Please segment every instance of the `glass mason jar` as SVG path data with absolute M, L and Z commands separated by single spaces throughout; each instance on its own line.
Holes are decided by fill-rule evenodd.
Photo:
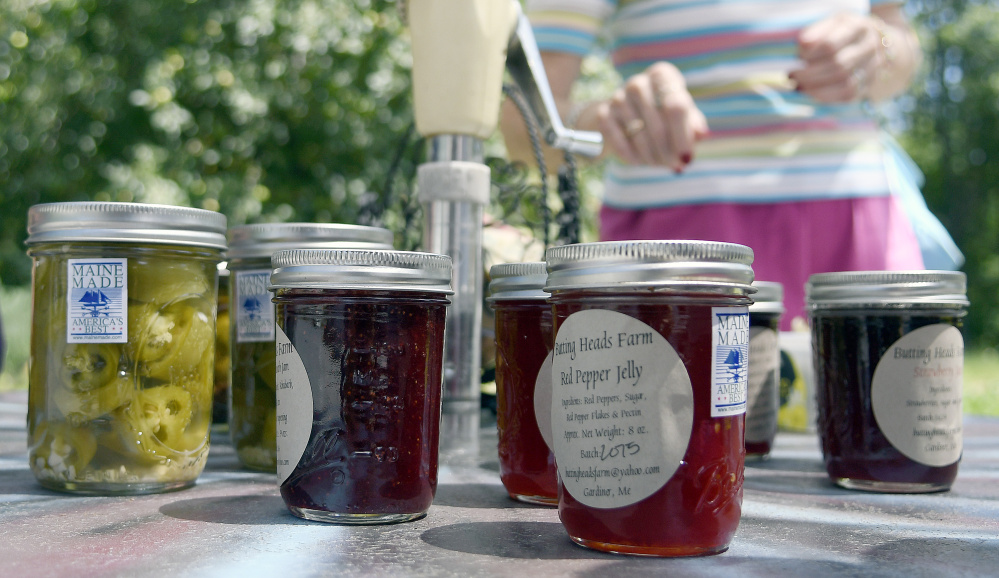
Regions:
M 29 384 L 28 438 L 30 467 L 41 484 L 50 489 L 89 494 L 120 495 L 159 492 L 191 486 L 206 465 L 212 409 L 218 265 L 225 249 L 225 216 L 201 209 L 131 203 L 73 202 L 37 205 L 29 208 L 27 245 L 33 261 L 33 302 Z
M 778 341 L 780 317 L 784 311 L 783 302 L 783 285 L 775 282 L 755 281 L 757 291 L 749 308 L 750 330 L 748 393 L 746 416 L 746 449 L 747 459 L 765 458 L 771 452 L 778 428 L 778 414 L 780 407 L 780 384 L 781 354 Z
M 231 361 L 230 352 L 230 276 L 227 264 L 224 262 L 219 264 L 218 300 L 217 307 L 213 407 L 213 424 L 228 424 L 229 407 Z
M 818 410 L 818 426 L 827 473 L 836 484 L 851 489 L 885 492 L 912 493 L 948 490 L 956 477 L 963 446 L 962 427 L 963 322 L 968 304 L 964 273 L 943 271 L 884 272 L 883 271 L 814 274 L 805 286 L 811 324 Z
M 490 270 L 490 301 L 495 313 L 498 451 L 501 481 L 511 497 L 522 502 L 556 506 L 558 485 L 554 455 L 551 449 L 551 375 L 552 311 L 543 288 L 548 277 L 544 261 L 495 265 Z
M 229 243 L 230 299 L 233 304 L 229 338 L 232 362 L 229 413 L 230 434 L 239 462 L 247 469 L 275 472 L 276 466 L 274 307 L 268 285 L 272 271 L 271 258 L 276 251 L 291 249 L 391 249 L 393 237 L 388 229 L 343 224 L 265 223 L 232 227 L 228 233 Z
M 419 519 L 425 515 L 436 492 L 442 385 L 445 317 L 451 291 L 451 258 L 443 255 L 395 251 L 337 250 L 293 250 L 274 253 L 272 283 L 276 302 L 277 470 L 281 494 L 292 514 L 306 519 L 345 524 L 385 524 Z
M 556 335 L 553 348 L 552 438 L 560 477 L 559 516 L 569 535 L 578 544 L 603 551 L 660 556 L 695 556 L 726 551 L 740 521 L 745 451 L 744 439 L 749 345 L 749 296 L 753 291 L 752 249 L 740 245 L 690 241 L 626 241 L 561 246 L 546 251 L 549 275 L 545 291 L 551 292 Z

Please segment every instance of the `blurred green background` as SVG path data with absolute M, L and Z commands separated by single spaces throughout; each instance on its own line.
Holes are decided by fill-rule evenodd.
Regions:
M 412 129 L 409 43 L 395 0 L 3 0 L 0 4 L 0 277 L 5 285 L 0 298 L 9 349 L 0 389 L 25 387 L 30 268 L 24 247 L 27 208 L 39 202 L 94 200 L 134 201 L 194 206 L 224 212 L 232 224 L 266 221 L 346 222 L 379 225 L 393 230 L 399 248 L 415 248 L 420 237 L 416 204 L 408 193 L 421 151 Z M 971 303 L 966 329 L 968 349 L 965 410 L 999 415 L 999 395 L 992 393 L 999 374 L 999 256 L 996 251 L 999 228 L 999 17 L 996 1 L 925 0 L 908 2 L 905 7 L 918 28 L 925 53 L 924 65 L 910 92 L 881 110 L 887 128 L 899 139 L 926 176 L 926 202 L 949 229 L 965 255 Z M 616 82 L 607 66 L 594 58 L 585 62 L 586 92 L 604 92 Z M 584 238 L 593 236 L 598 167 L 584 174 Z M 499 204 L 495 212 L 521 215 L 521 208 Z M 489 154 L 502 156 L 502 143 L 489 142 Z

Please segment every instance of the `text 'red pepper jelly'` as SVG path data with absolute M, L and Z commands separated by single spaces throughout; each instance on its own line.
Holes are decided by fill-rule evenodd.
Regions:
M 444 328 L 451 277 L 451 258 L 442 255 L 395 251 L 355 250 L 291 250 L 274 253 L 272 283 L 276 313 L 277 474 L 282 496 L 293 515 L 312 520 L 348 524 L 377 524 L 409 521 L 425 516 L 436 491 L 443 366 Z
M 781 283 L 756 281 L 757 293 L 753 295 L 753 303 L 749 308 L 750 330 L 750 349 L 745 441 L 747 458 L 765 458 L 771 451 L 778 428 L 778 414 L 780 407 L 780 351 L 778 341 L 780 318 L 783 312 L 783 287 Z
M 276 251 L 295 249 L 391 249 L 392 234 L 388 229 L 335 223 L 262 223 L 238 226 L 228 229 L 232 311 L 230 344 L 232 364 L 232 384 L 229 397 L 229 425 L 232 442 L 241 465 L 247 468 L 274 472 L 276 465 L 274 307 L 268 286 L 272 271 L 271 258 Z
M 943 271 L 889 272 L 885 271 L 813 274 L 806 286 L 806 297 L 811 319 L 820 440 L 829 478 L 842 487 L 860 490 L 907 493 L 948 490 L 956 477 L 963 446 L 962 427 L 963 321 L 968 304 L 964 273 Z
M 545 262 L 497 264 L 490 269 L 490 300 L 495 313 L 498 450 L 501 480 L 511 497 L 522 502 L 556 506 L 558 486 L 554 455 L 551 450 L 551 367 L 552 311 L 543 288 L 548 277 Z
M 721 552 L 727 549 L 740 521 L 745 451 L 744 441 L 749 345 L 749 296 L 753 291 L 752 250 L 741 245 L 691 241 L 627 241 L 562 246 L 547 250 L 548 278 L 546 289 L 551 295 L 556 333 L 553 349 L 552 436 L 560 480 L 559 507 L 560 519 L 574 542 L 597 550 L 659 556 L 694 556 Z

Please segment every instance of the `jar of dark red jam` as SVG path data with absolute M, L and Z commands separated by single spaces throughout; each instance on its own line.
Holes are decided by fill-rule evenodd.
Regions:
M 552 439 L 560 477 L 559 510 L 562 523 L 575 543 L 603 551 L 659 556 L 694 556 L 726 551 L 740 521 L 745 451 L 744 439 L 749 349 L 749 306 L 753 290 L 752 250 L 741 245 L 691 241 L 627 241 L 562 246 L 547 250 L 548 278 L 545 290 L 551 294 L 556 335 L 553 346 Z
M 749 308 L 750 330 L 748 390 L 745 440 L 747 459 L 759 459 L 767 457 L 771 451 L 778 427 L 778 414 L 780 407 L 780 351 L 778 341 L 779 323 L 783 310 L 783 284 L 773 282 L 755 281 L 757 293 L 753 295 L 753 303 Z
M 956 477 L 963 446 L 962 425 L 963 322 L 968 304 L 964 273 L 946 271 L 874 272 L 822 273 L 811 277 L 806 286 L 806 300 L 810 313 L 817 396 L 819 434 L 827 472 L 835 483 L 845 488 L 883 492 L 914 493 L 948 490 Z
M 522 502 L 556 506 L 558 485 L 554 456 L 551 450 L 551 368 L 552 312 L 543 289 L 547 278 L 545 262 L 498 264 L 490 269 L 490 300 L 495 314 L 498 453 L 501 479 L 510 496 Z
M 276 467 L 274 307 L 268 286 L 272 270 L 271 257 L 276 251 L 295 249 L 392 249 L 392 233 L 388 229 L 344 224 L 280 223 L 260 223 L 229 228 L 229 262 L 232 309 L 230 344 L 232 361 L 229 421 L 230 435 L 239 461 L 245 468 L 274 472 Z
M 436 491 L 442 384 L 445 315 L 451 292 L 451 258 L 442 255 L 395 251 L 355 250 L 291 250 L 274 253 L 272 283 L 276 306 L 275 346 L 277 471 L 281 494 L 292 513 L 306 519 L 345 524 L 382 524 L 416 520 L 426 515 Z

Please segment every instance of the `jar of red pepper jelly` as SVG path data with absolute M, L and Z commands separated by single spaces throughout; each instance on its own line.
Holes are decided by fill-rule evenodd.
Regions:
M 490 270 L 489 300 L 495 312 L 498 451 L 501 480 L 511 497 L 522 502 L 556 506 L 558 485 L 554 456 L 551 450 L 551 364 L 552 312 L 543 289 L 548 276 L 544 261 L 495 265 Z
M 562 523 L 575 543 L 603 551 L 659 556 L 694 556 L 723 552 L 728 546 L 740 521 L 745 451 L 744 440 L 749 344 L 749 306 L 753 290 L 752 249 L 740 245 L 692 241 L 624 241 L 551 247 L 546 254 L 549 275 L 545 290 L 551 294 L 556 335 L 553 346 L 552 436 L 560 480 L 559 510 Z
M 451 292 L 451 258 L 442 255 L 384 250 L 312 250 L 284 250 L 274 253 L 271 286 L 275 294 L 277 472 L 281 494 L 292 513 L 305 519 L 346 524 L 382 524 L 408 521 L 424 517 L 436 493 L 445 314 Z
M 912 493 L 948 490 L 956 477 L 963 446 L 962 425 L 963 322 L 968 304 L 964 273 L 941 271 L 885 272 L 884 271 L 813 274 L 805 287 L 811 325 L 818 408 L 818 427 L 827 473 L 836 484 L 851 489 L 885 492 Z
M 750 330 L 750 350 L 745 440 L 747 459 L 761 459 L 767 457 L 771 451 L 778 427 L 778 414 L 780 406 L 780 351 L 778 341 L 779 323 L 783 310 L 783 285 L 775 282 L 755 281 L 757 293 L 753 295 L 753 303 L 749 308 Z

